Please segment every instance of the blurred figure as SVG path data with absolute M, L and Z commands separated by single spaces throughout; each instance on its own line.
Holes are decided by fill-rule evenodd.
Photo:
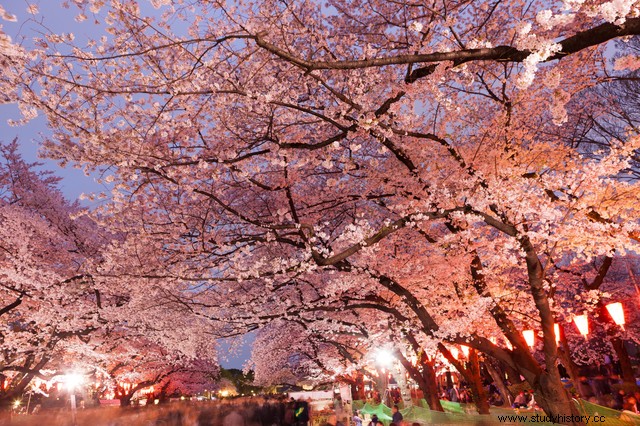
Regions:
M 637 400 L 632 396 L 631 396 L 627 398 L 626 402 L 623 407 L 624 410 L 637 414 L 639 413 Z
M 403 415 L 399 412 L 399 408 L 398 405 L 394 405 L 392 409 L 392 422 L 399 426 L 403 420 Z
M 362 426 L 363 422 L 363 420 L 360 416 L 361 414 L 359 410 L 357 410 L 352 419 L 354 426 Z
M 234 410 L 224 417 L 222 424 L 222 426 L 246 426 L 244 419 L 238 412 Z
M 295 402 L 294 412 L 295 426 L 307 426 L 310 417 L 309 408 L 309 403 L 301 399 Z

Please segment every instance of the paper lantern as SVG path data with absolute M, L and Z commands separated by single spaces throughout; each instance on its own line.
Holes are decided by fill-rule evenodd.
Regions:
M 466 358 L 468 359 L 469 357 L 470 348 L 469 347 L 465 345 L 461 345 L 461 350 Z
M 619 301 L 615 303 L 611 303 L 605 306 L 615 323 L 621 327 L 624 331 L 625 320 L 623 306 Z
M 524 338 L 526 342 L 529 347 L 533 348 L 535 344 L 535 335 L 534 330 L 524 330 L 522 333 Z
M 573 319 L 581 335 L 582 335 L 586 338 L 589 332 L 589 325 L 588 318 L 586 314 L 582 315 L 574 316 Z
M 513 350 L 513 347 L 510 341 L 505 337 L 505 342 L 506 346 L 509 350 Z
M 459 350 L 455 347 L 453 347 L 449 350 L 454 359 L 458 359 L 459 355 Z

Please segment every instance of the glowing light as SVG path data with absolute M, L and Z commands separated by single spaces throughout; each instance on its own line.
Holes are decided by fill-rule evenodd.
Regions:
M 450 352 L 453 357 L 453 358 L 458 359 L 459 355 L 459 350 L 455 347 L 453 347 L 449 349 Z
M 80 386 L 84 382 L 84 378 L 81 374 L 75 373 L 71 373 L 64 376 L 63 379 L 65 386 L 68 390 L 72 390 L 75 389 Z
M 624 312 L 622 304 L 620 302 L 612 303 L 606 305 L 607 312 L 608 311 L 615 323 L 621 327 L 624 331 L 625 319 Z
M 496 343 L 497 345 L 497 341 L 496 337 L 492 336 L 489 339 L 490 342 L 495 345 Z
M 225 397 L 229 396 L 230 392 L 227 390 L 222 390 L 219 392 L 221 397 Z
M 384 366 L 388 366 L 393 362 L 394 358 L 391 352 L 387 350 L 383 349 L 379 349 L 376 353 L 375 359 L 378 364 Z
M 524 338 L 526 342 L 529 347 L 533 348 L 535 344 L 535 334 L 534 330 L 524 330 L 522 333 Z
M 583 315 L 575 316 L 574 315 L 573 320 L 581 335 L 582 335 L 586 338 L 589 332 L 589 325 L 588 318 L 586 314 Z
M 554 326 L 554 331 L 556 344 L 559 344 L 560 342 L 560 329 L 559 324 L 555 323 Z
M 412 354 L 410 358 L 410 361 L 413 366 L 416 366 L 418 362 L 418 357 L 414 354 Z
M 15 400 L 13 404 L 14 408 L 18 408 L 21 404 L 21 401 L 19 400 Z
M 469 347 L 465 345 L 461 345 L 461 350 L 465 357 L 466 358 L 468 359 L 469 357 L 470 349 Z
M 513 350 L 513 347 L 510 341 L 505 337 L 505 343 L 506 347 L 510 350 Z

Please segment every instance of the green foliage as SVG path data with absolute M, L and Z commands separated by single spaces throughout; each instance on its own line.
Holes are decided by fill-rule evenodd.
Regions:
M 253 385 L 254 379 L 254 371 L 249 371 L 246 375 L 243 371 L 234 368 L 230 369 L 226 369 L 222 368 L 220 372 L 220 379 L 227 379 L 235 386 L 239 395 L 250 395 L 252 392 L 258 394 L 263 391 L 262 387 Z

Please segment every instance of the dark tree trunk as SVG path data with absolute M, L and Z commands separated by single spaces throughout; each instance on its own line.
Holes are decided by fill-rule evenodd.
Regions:
M 460 373 L 463 376 L 470 386 L 476 408 L 479 414 L 490 414 L 489 407 L 488 397 L 486 392 L 482 385 L 479 362 L 476 349 L 470 349 L 468 366 L 466 368 L 461 362 L 454 358 L 450 351 L 441 343 L 437 346 L 441 352 L 445 357 Z
M 571 357 L 571 350 L 563 327 L 559 325 L 560 331 L 560 340 L 563 347 L 558 349 L 558 353 L 559 357 L 567 372 L 572 382 L 574 387 L 581 397 L 584 397 L 582 390 L 582 388 L 579 384 L 579 375 L 577 366 Z
M 435 361 L 425 359 L 422 364 L 422 379 L 424 383 L 421 389 L 431 410 L 445 412 L 440 402 L 438 391 L 436 372 L 434 367 Z
M 364 374 L 358 370 L 355 374 L 354 382 L 352 385 L 352 394 L 354 399 L 359 400 L 366 400 L 364 385 Z
M 504 229 L 508 234 L 516 237 L 525 254 L 528 280 L 532 298 L 540 317 L 540 323 L 543 333 L 543 347 L 546 369 L 545 371 L 533 356 L 522 335 L 505 310 L 497 302 L 491 307 L 490 311 L 496 322 L 513 346 L 513 350 L 506 353 L 481 341 L 479 345 L 485 347 L 492 352 L 522 375 L 531 386 L 535 392 L 538 404 L 542 407 L 546 414 L 554 418 L 556 423 L 580 426 L 585 425 L 578 416 L 577 410 L 562 382 L 557 368 L 558 353 L 554 330 L 555 321 L 545 286 L 545 273 L 534 247 L 527 235 L 519 235 L 515 228 L 508 224 Z M 477 254 L 472 260 L 471 271 L 474 286 L 479 295 L 486 297 L 492 297 L 487 285 L 482 269 L 482 262 Z
M 479 414 L 490 414 L 490 406 L 487 393 L 483 386 L 477 350 L 471 348 L 469 355 L 469 362 L 466 370 L 469 377 L 469 382 L 473 396 L 474 403 Z
M 485 360 L 485 365 L 494 382 L 500 393 L 503 399 L 506 406 L 511 406 L 514 400 L 513 396 L 504 382 L 503 375 L 495 368 L 490 360 Z
M 436 373 L 434 367 L 435 361 L 430 360 L 423 352 L 421 355 L 419 361 L 419 366 L 415 366 L 403 356 L 401 352 L 396 351 L 396 357 L 401 363 L 405 369 L 416 383 L 424 395 L 425 399 L 431 410 L 445 412 L 439 400 L 437 383 L 436 378 Z
M 503 363 L 501 363 L 508 377 L 509 382 L 512 384 L 518 384 L 523 383 L 524 380 L 522 378 L 520 373 L 515 370 L 515 369 L 508 365 Z
M 619 338 L 611 338 L 611 342 L 621 367 L 622 378 L 625 383 L 635 384 L 636 382 L 632 364 L 628 352 L 626 348 L 623 340 Z
M 554 423 L 576 426 L 584 426 L 585 424 L 581 419 L 576 406 L 572 401 L 562 383 L 545 372 L 534 383 L 533 389 L 535 393 L 536 401 L 548 416 L 554 417 Z
M 124 408 L 125 407 L 129 407 L 131 403 L 131 400 L 133 396 L 133 394 L 128 394 L 124 395 L 119 398 L 120 402 L 120 407 Z

